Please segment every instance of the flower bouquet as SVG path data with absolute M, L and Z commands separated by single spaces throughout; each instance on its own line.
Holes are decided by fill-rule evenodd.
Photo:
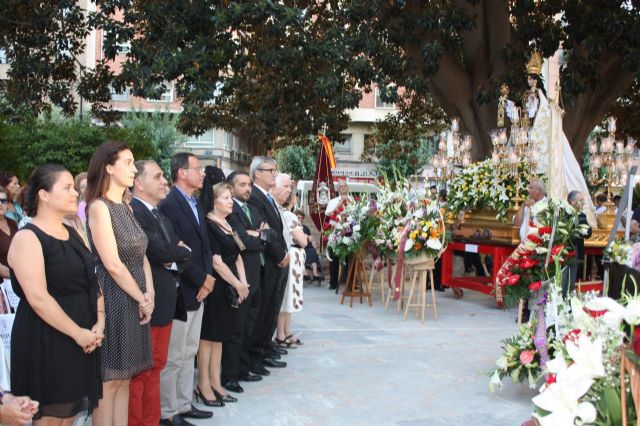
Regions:
M 496 219 L 502 222 L 507 221 L 509 211 L 514 209 L 516 195 L 525 200 L 528 194 L 527 190 L 529 181 L 532 177 L 528 169 L 521 164 L 518 165 L 519 180 L 515 178 L 515 174 L 510 173 L 504 168 L 496 168 L 489 159 L 484 161 L 475 163 L 459 172 L 449 184 L 448 202 L 448 209 L 456 213 L 484 210 L 488 209 L 496 211 Z
M 328 239 L 328 248 L 332 251 L 333 255 L 342 260 L 366 247 L 366 241 L 373 237 L 376 227 L 376 216 L 370 212 L 372 208 L 368 198 L 357 199 L 352 202 L 342 204 L 330 215 L 328 225 L 324 228 Z
M 429 198 L 424 198 L 419 201 L 419 207 L 409 214 L 405 226 L 407 229 L 403 231 L 407 237 L 404 246 L 405 255 L 407 259 L 423 256 L 429 258 L 435 259 L 439 256 L 445 245 L 445 234 L 444 221 L 440 209 Z
M 378 219 L 378 223 L 373 237 L 373 241 L 380 256 L 388 259 L 393 257 L 397 254 L 398 248 L 398 227 L 403 221 L 407 214 L 407 182 L 404 182 L 400 189 L 394 190 L 387 184 L 379 187 L 376 204 L 376 215 Z
M 630 267 L 632 267 L 633 253 L 633 246 L 631 242 L 623 239 L 625 238 L 616 238 L 610 245 L 605 248 L 604 255 L 613 262 Z
M 502 388 L 502 378 L 509 376 L 513 383 L 522 383 L 527 382 L 529 387 L 533 389 L 538 385 L 543 371 L 540 362 L 540 355 L 535 346 L 534 342 L 534 338 L 536 327 L 535 319 L 529 323 L 522 324 L 519 329 L 519 334 L 503 340 L 503 353 L 496 362 L 496 367 L 490 374 L 490 389 L 492 392 L 497 388 Z M 549 345 L 553 340 L 553 331 L 546 336 Z
M 562 268 L 575 254 L 570 245 L 571 240 L 581 235 L 585 235 L 587 231 L 586 225 L 580 225 L 578 219 L 579 213 L 564 201 L 550 199 L 543 202 L 536 203 L 532 208 L 532 221 L 529 226 L 526 239 L 516 249 L 503 265 L 497 275 L 497 284 L 505 287 L 505 306 L 514 306 L 522 299 L 530 298 L 531 293 L 540 291 L 544 282 L 555 276 L 557 268 Z

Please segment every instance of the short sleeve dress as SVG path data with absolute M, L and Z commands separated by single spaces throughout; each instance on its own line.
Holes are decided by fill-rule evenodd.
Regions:
M 150 369 L 153 364 L 149 323 L 140 326 L 138 303 L 121 289 L 105 268 L 97 253 L 89 227 L 88 232 L 93 252 L 98 256 L 97 277 L 104 294 L 105 310 L 105 337 L 103 345 L 102 358 L 103 381 L 128 380 L 142 371 Z M 147 236 L 138 223 L 128 205 L 124 203 L 115 203 L 105 198 L 100 198 L 108 207 L 120 259 L 124 263 L 142 292 L 146 292 L 146 283 L 144 271 L 144 259 L 148 242 Z
M 102 381 L 100 371 L 100 348 L 89 354 L 85 354 L 72 338 L 58 331 L 46 323 L 31 307 L 13 270 L 11 272 L 12 287 L 21 300 L 17 309 L 11 336 L 11 392 L 16 395 L 27 395 L 40 403 L 35 419 L 45 416 L 64 418 L 73 416 L 85 410 L 93 411 L 102 395 Z M 41 245 L 44 259 L 47 290 L 69 317 L 82 328 L 90 329 L 97 321 L 97 301 L 99 289 L 95 274 L 95 259 L 73 228 L 67 227 L 70 235 L 68 240 L 59 240 L 47 234 L 31 222 L 22 229 L 33 231 Z
M 205 299 L 205 303 L 201 333 L 201 339 L 216 342 L 223 342 L 231 337 L 238 314 L 238 309 L 232 307 L 227 294 L 227 288 L 230 284 L 223 280 L 214 268 L 213 275 L 216 281 L 212 293 Z M 214 222 L 207 218 L 207 226 L 210 243 L 213 255 L 220 255 L 223 261 L 237 278 L 238 275 L 236 265 L 236 261 L 240 251 L 235 241 L 232 236 L 227 234 Z
M 285 230 L 284 234 L 288 248 L 288 252 L 290 259 L 287 284 L 281 308 L 281 312 L 288 313 L 301 312 L 303 305 L 303 281 L 305 270 L 305 249 L 294 243 L 292 233 L 298 230 L 302 230 L 302 226 L 295 214 L 287 210 L 282 210 L 282 217 Z

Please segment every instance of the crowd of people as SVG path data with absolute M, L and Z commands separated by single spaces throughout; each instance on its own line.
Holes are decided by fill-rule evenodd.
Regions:
M 214 411 L 197 409 L 193 398 L 211 408 L 235 402 L 244 389 L 241 383 L 259 381 L 270 375 L 269 369 L 287 367 L 282 357 L 304 343 L 292 331 L 292 314 L 303 309 L 303 283 L 307 266 L 311 267 L 313 279 L 320 279 L 318 257 L 301 222 L 304 212 L 293 212 L 297 195 L 290 176 L 278 172 L 276 161 L 267 157 L 254 157 L 249 172 L 236 171 L 227 175 L 211 165 L 204 169 L 195 155 L 180 152 L 171 158 L 170 184 L 156 161 L 135 159 L 127 144 L 110 141 L 97 148 L 86 171 L 75 177 L 59 164 L 37 166 L 23 188 L 13 173 L 0 173 L 0 275 L 20 299 L 15 315 L 11 341 L 10 389 L 0 394 L 0 424 L 17 424 L 70 425 L 81 412 L 90 414 L 94 425 L 190 425 L 189 419 L 209 419 Z M 197 362 L 197 384 L 193 384 Z

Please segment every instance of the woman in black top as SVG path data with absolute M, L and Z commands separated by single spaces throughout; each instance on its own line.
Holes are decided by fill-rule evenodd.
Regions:
M 237 317 L 237 307 L 248 295 L 249 291 L 240 250 L 232 229 L 226 219 L 233 209 L 233 201 L 229 185 L 225 183 L 218 183 L 212 188 L 213 209 L 207 214 L 207 226 L 213 257 L 214 276 L 216 283 L 212 292 L 205 301 L 198 358 L 199 375 L 196 396 L 209 406 L 220 406 L 227 402 L 235 402 L 235 398 L 227 396 L 221 382 L 221 363 L 223 346 L 231 343 L 226 343 L 232 334 Z
M 13 289 L 20 298 L 12 332 L 11 353 L 11 389 L 14 394 L 27 395 L 40 402 L 39 409 L 34 418 L 42 418 L 46 424 L 70 424 L 78 413 L 86 410 L 92 412 L 102 395 L 102 384 L 98 348 L 102 343 L 104 327 L 104 305 L 95 274 L 95 261 L 82 239 L 73 229 L 63 224 L 63 216 L 74 213 L 77 207 L 77 193 L 74 188 L 72 175 L 60 165 L 45 165 L 34 169 L 23 197 L 26 213 L 34 219 L 14 236 L 8 255 Z

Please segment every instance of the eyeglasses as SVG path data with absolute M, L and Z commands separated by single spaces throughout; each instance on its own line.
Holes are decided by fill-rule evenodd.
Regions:
M 9 199 L 5 198 L 0 198 L 0 204 L 5 204 L 5 205 L 10 203 Z
M 276 168 L 270 169 L 258 168 L 257 170 L 264 172 L 270 172 L 272 174 L 277 173 L 278 169 Z
M 184 170 L 193 170 L 197 172 L 195 173 L 199 173 L 204 171 L 204 168 L 202 167 L 187 167 L 189 168 L 184 168 Z

